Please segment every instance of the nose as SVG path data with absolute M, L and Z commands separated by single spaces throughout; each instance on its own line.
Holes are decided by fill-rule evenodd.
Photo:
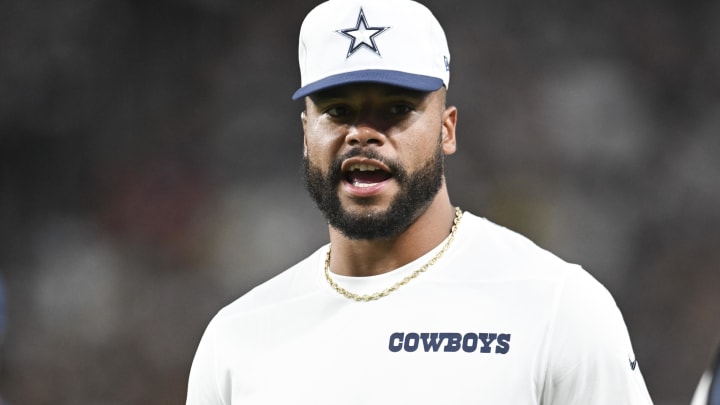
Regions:
M 372 145 L 377 146 L 382 146 L 386 140 L 386 136 L 384 132 L 384 128 L 378 120 L 374 120 L 366 114 L 363 114 L 363 116 L 359 117 L 354 124 L 350 127 L 346 137 L 346 143 L 350 146 L 359 146 L 363 147 Z
M 370 126 L 365 125 L 361 126 L 356 126 L 350 131 L 348 133 L 346 137 L 346 143 L 351 146 L 368 146 L 372 145 L 377 146 L 382 146 L 384 143 L 384 135 Z

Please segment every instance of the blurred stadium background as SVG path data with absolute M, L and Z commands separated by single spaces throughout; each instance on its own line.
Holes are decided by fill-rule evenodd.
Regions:
M 314 250 L 327 239 L 324 224 L 298 181 L 302 143 L 299 116 L 302 106 L 289 100 L 299 81 L 296 63 L 297 29 L 315 1 L 160 0 L 156 1 L 6 0 L 0 3 L 0 276 L 5 287 L 0 395 L 13 404 L 183 404 L 187 375 L 197 342 L 210 318 L 221 307 Z M 427 0 L 447 31 L 453 57 L 450 101 L 459 107 L 459 152 L 448 160 L 448 182 L 456 204 L 521 232 L 566 259 L 583 265 L 612 291 L 624 313 L 647 384 L 657 405 L 686 404 L 720 336 L 720 2 L 615 0 L 599 2 L 558 1 L 547 4 L 518 1 Z

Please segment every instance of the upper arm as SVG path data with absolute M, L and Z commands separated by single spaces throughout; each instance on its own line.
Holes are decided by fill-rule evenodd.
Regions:
M 229 398 L 227 401 L 222 397 L 223 390 L 221 381 L 219 378 L 221 374 L 218 369 L 218 359 L 216 355 L 217 350 L 215 337 L 216 331 L 214 319 L 207 328 L 200 342 L 192 363 L 189 378 L 186 405 L 229 405 Z
M 569 275 L 558 296 L 558 303 L 550 343 L 547 376 L 543 391 L 543 404 L 581 404 L 585 405 L 600 404 L 651 404 L 650 398 L 633 351 L 626 325 L 620 311 L 610 293 L 599 283 L 582 269 L 578 268 Z

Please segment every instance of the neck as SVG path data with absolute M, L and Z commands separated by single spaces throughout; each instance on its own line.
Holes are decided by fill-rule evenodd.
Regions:
M 332 273 L 348 276 L 368 276 L 386 273 L 413 261 L 425 254 L 437 246 L 449 235 L 455 215 L 455 209 L 450 202 L 447 192 L 443 188 L 423 213 L 401 234 L 391 239 L 367 240 L 353 240 L 346 237 L 334 228 L 330 227 L 330 239 L 332 246 L 332 254 L 330 266 Z

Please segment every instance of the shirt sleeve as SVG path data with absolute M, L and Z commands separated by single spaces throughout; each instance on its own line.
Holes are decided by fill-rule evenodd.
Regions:
M 218 370 L 216 353 L 217 349 L 215 340 L 217 316 L 208 326 L 201 339 L 192 364 L 189 377 L 186 405 L 229 405 L 229 399 L 226 403 L 222 395 L 223 392 L 220 378 L 220 374 Z
M 551 330 L 548 366 L 541 403 L 545 405 L 646 405 L 652 402 L 641 373 L 639 364 L 634 354 L 625 322 L 614 300 L 608 291 L 590 275 L 579 267 L 573 267 L 558 295 L 556 314 Z

